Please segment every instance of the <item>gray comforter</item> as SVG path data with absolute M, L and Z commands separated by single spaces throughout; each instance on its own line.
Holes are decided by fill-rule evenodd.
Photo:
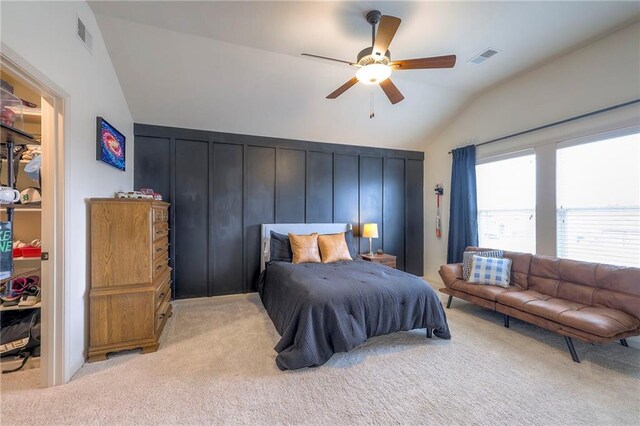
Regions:
M 424 328 L 432 329 L 435 335 L 444 339 L 450 339 L 450 334 L 443 307 L 435 291 L 420 278 L 385 266 L 359 260 L 326 264 L 311 263 L 299 264 L 272 261 L 260 277 L 258 288 L 262 301 L 281 338 L 275 348 L 278 353 L 276 363 L 281 370 L 297 369 L 322 365 L 336 352 L 346 352 L 364 342 L 370 337 L 401 331 Z

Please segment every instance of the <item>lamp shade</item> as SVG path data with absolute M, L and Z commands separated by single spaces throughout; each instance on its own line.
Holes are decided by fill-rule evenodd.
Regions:
M 365 223 L 363 227 L 362 237 L 367 238 L 378 238 L 378 230 L 377 223 Z

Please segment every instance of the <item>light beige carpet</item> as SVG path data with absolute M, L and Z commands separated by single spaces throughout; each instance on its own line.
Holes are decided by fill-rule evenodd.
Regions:
M 274 364 L 277 335 L 256 294 L 176 302 L 158 352 L 147 355 L 132 353 L 112 357 L 107 361 L 85 365 L 68 385 L 47 389 L 37 389 L 37 369 L 2 377 L 2 424 L 254 424 L 541 424 L 640 424 L 640 351 L 613 344 L 605 347 L 576 343 L 576 347 L 583 360 L 581 364 L 573 364 L 561 337 L 513 319 L 511 330 L 503 329 L 501 316 L 456 299 L 448 313 L 453 340 L 426 339 L 424 330 L 375 338 L 349 353 L 337 354 L 324 367 L 281 373 Z

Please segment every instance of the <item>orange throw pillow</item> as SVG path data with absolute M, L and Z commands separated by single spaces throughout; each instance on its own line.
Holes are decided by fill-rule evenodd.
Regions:
M 338 234 L 334 234 L 320 235 L 318 238 L 318 243 L 323 263 L 329 263 L 344 260 L 353 260 L 350 254 L 348 246 L 346 242 L 345 235 L 343 232 Z
M 293 256 L 292 263 L 296 264 L 303 263 L 320 263 L 321 259 L 318 246 L 318 234 L 314 233 L 309 235 L 297 235 L 289 233 L 288 235 L 290 240 Z

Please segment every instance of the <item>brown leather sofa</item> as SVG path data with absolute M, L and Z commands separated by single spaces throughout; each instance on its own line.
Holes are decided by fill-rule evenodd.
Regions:
M 441 265 L 439 273 L 446 287 L 439 290 L 449 295 L 447 306 L 449 309 L 453 296 L 504 314 L 504 326 L 509 328 L 509 318 L 514 317 L 563 335 L 574 362 L 580 362 L 572 341 L 573 337 L 587 342 L 604 344 L 619 340 L 623 346 L 627 346 L 626 337 L 640 335 L 640 268 L 623 267 L 561 259 L 545 256 L 505 251 L 503 256 L 512 260 L 510 284 L 508 288 L 488 285 L 468 284 L 463 279 L 462 264 Z M 466 251 L 489 250 L 469 246 Z

